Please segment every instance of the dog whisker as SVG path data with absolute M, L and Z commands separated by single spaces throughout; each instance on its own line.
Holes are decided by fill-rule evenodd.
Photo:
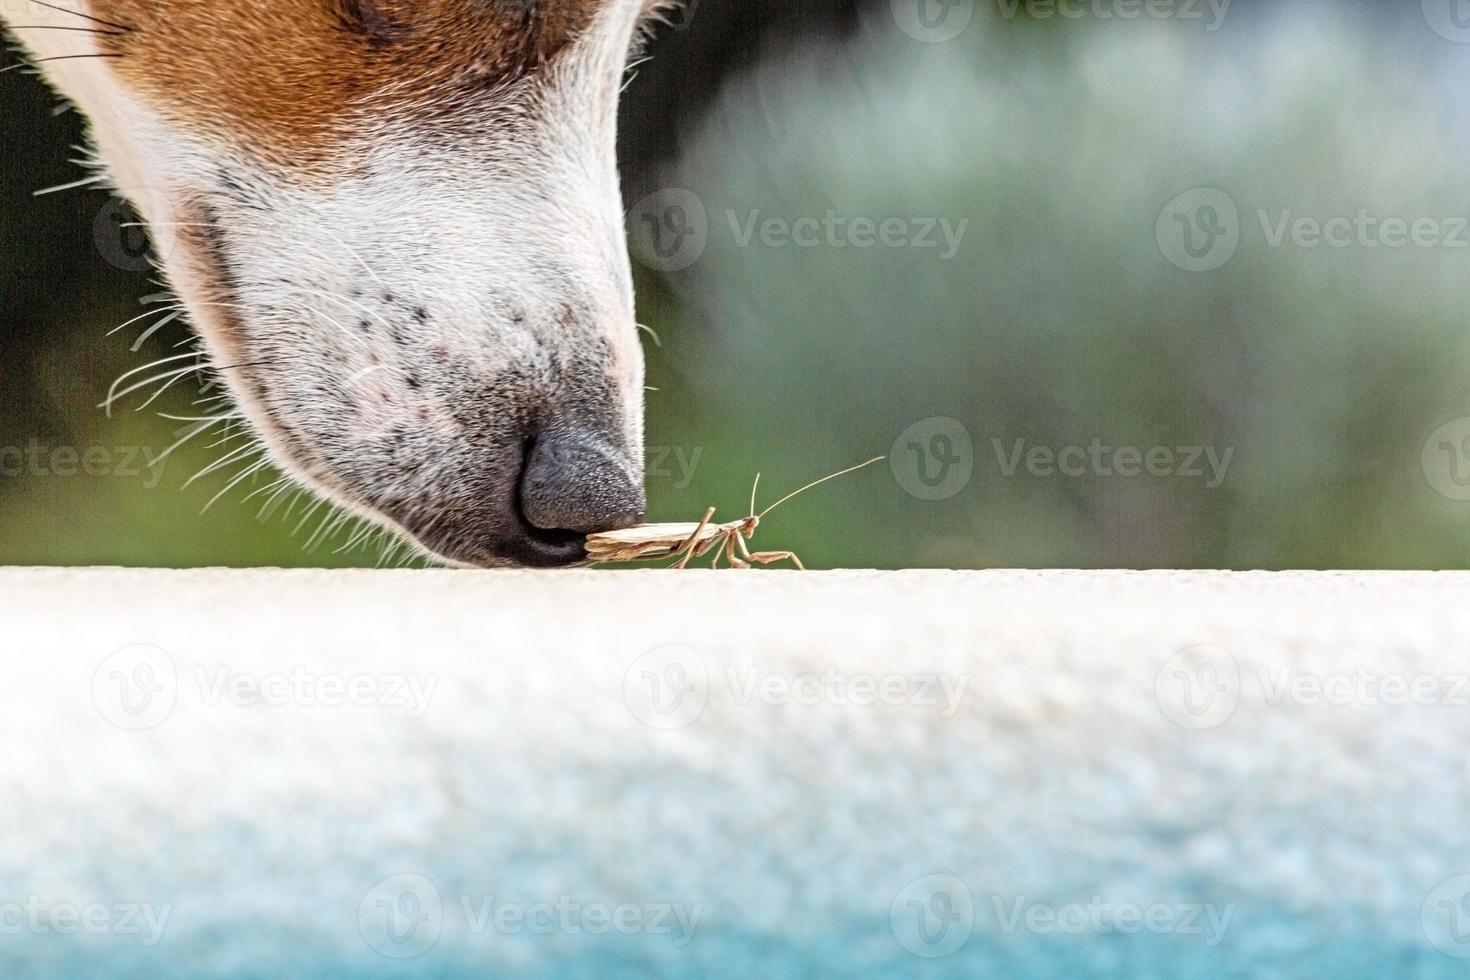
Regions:
M 91 33 L 108 36 L 123 36 L 125 32 L 116 30 L 106 30 L 81 26 L 61 25 L 8 25 L 13 30 L 54 30 Z
M 206 503 L 201 513 L 207 512 L 213 505 L 243 481 L 258 473 L 270 464 L 269 458 L 263 455 L 260 459 L 245 467 Z
M 184 436 L 178 439 L 161 453 L 155 460 L 155 464 L 162 461 L 168 457 L 176 450 L 200 434 L 213 427 L 214 422 L 202 422 L 188 431 Z
M 220 459 L 197 472 L 185 482 L 184 487 L 187 488 L 200 479 L 246 456 L 250 453 L 259 451 L 260 447 L 253 439 L 244 446 L 230 452 Z
M 117 398 L 121 398 L 133 392 L 159 382 L 164 382 L 145 402 L 134 409 L 135 412 L 143 411 L 151 405 L 179 380 L 200 369 L 199 365 L 191 364 L 184 367 L 161 373 L 135 383 L 117 393 Z M 110 411 L 113 403 L 109 402 L 103 406 Z
M 121 331 L 132 324 L 140 321 L 152 316 L 156 316 L 171 310 L 175 312 L 182 312 L 184 308 L 181 306 L 176 306 L 159 309 L 150 310 L 131 319 L 115 327 L 108 331 L 107 336 L 111 336 Z
M 132 32 L 136 29 L 130 26 L 91 15 L 42 0 L 29 0 L 38 6 L 48 8 L 63 13 L 72 15 L 126 33 Z
M 109 59 L 121 58 L 122 54 L 104 53 L 87 53 L 85 54 L 61 55 L 33 59 L 0 69 L 0 73 L 5 73 L 49 62 L 73 60 L 90 58 Z
M 77 189 L 109 180 L 108 175 L 104 174 L 97 174 L 86 178 L 38 190 L 32 192 L 34 197 L 38 197 Z
M 152 336 L 169 324 L 185 314 L 182 309 L 176 309 L 152 324 L 139 336 L 130 349 L 133 353 L 138 352 Z
M 98 407 L 107 410 L 109 417 L 111 413 L 111 407 L 120 396 L 117 389 L 128 379 L 156 367 L 186 359 L 198 359 L 199 353 L 191 351 L 187 353 L 159 359 L 125 373 L 115 380 L 109 390 L 107 397 Z M 191 365 L 189 370 L 196 370 L 198 365 Z M 137 389 L 131 387 L 129 391 Z

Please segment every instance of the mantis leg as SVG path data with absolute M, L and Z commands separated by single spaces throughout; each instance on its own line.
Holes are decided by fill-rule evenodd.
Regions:
M 733 545 L 730 557 L 732 567 L 747 569 L 751 567 L 750 562 L 752 555 L 749 549 L 744 535 L 736 530 L 733 534 Z M 738 548 L 739 555 L 735 554 Z
M 783 560 L 791 560 L 799 570 L 806 571 L 805 567 L 796 554 L 790 551 L 770 552 L 750 552 L 743 535 L 737 535 L 737 540 L 740 552 L 746 561 L 767 565 Z
M 726 550 L 729 543 L 728 535 L 721 539 L 719 547 L 714 556 L 711 566 L 711 568 L 718 568 L 719 563 Z
M 767 565 L 784 560 L 790 560 L 798 570 L 808 571 L 795 552 L 785 551 L 779 552 L 757 552 L 749 556 L 750 560 L 763 565 Z
M 712 506 L 705 514 L 695 531 L 686 542 L 677 549 L 673 554 L 682 556 L 672 567 L 676 569 L 684 569 L 695 555 L 697 549 L 700 536 L 714 516 L 716 509 Z

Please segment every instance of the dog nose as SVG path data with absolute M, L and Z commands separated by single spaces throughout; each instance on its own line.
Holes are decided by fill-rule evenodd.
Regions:
M 585 534 L 621 529 L 642 523 L 646 513 L 646 499 L 641 479 L 623 454 L 598 434 L 571 432 L 543 434 L 531 448 L 520 492 L 522 509 L 526 520 L 537 529 Z

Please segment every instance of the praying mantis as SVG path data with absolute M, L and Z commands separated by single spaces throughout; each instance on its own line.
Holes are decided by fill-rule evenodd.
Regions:
M 756 496 L 760 479 L 758 474 L 751 490 L 750 516 L 723 524 L 713 523 L 716 507 L 710 507 L 699 522 L 655 524 L 589 535 L 586 547 L 591 563 L 619 563 L 676 558 L 673 568 L 684 569 L 693 560 L 715 551 L 711 567 L 718 568 L 723 559 L 731 568 L 748 569 L 754 564 L 767 565 L 789 560 L 797 569 L 805 571 L 806 567 L 795 553 L 790 551 L 751 551 L 748 543 L 764 517 L 788 501 L 822 484 L 862 469 L 887 457 L 879 456 L 860 464 L 826 476 L 788 494 L 760 512 L 756 513 Z

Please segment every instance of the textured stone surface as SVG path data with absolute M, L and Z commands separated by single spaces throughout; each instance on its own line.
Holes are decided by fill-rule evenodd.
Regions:
M 0 698 L 0 975 L 45 978 L 382 977 L 1137 977 L 1462 976 L 1470 949 L 1470 863 L 1470 576 L 1448 574 L 984 573 L 374 573 L 0 570 L 6 677 Z

